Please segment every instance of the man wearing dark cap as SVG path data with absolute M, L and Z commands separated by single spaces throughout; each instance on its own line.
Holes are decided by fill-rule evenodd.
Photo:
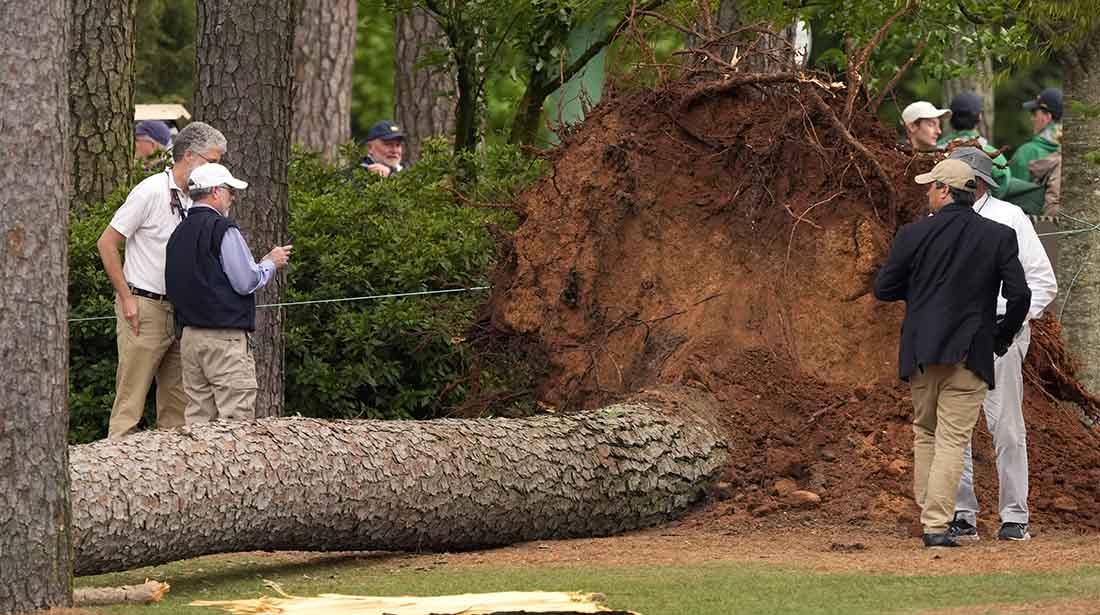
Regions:
M 403 155 L 405 134 L 397 124 L 387 119 L 376 123 L 371 127 L 367 135 L 368 155 L 361 159 L 360 167 L 383 177 L 387 177 L 402 170 L 401 162 Z
M 1058 134 L 1063 113 L 1063 99 L 1061 89 L 1049 88 L 1042 91 L 1036 99 L 1024 103 L 1023 108 L 1031 112 L 1031 118 L 1033 126 L 1033 138 L 1016 149 L 1010 163 L 1010 171 L 1013 177 L 1022 178 L 1030 178 L 1029 162 L 1047 157 L 1059 150 Z
M 1030 341 L 1030 327 L 1026 321 L 1040 317 L 1057 293 L 1057 282 L 1047 255 L 1027 215 L 1017 206 L 993 197 L 988 191 L 994 184 L 993 163 L 985 153 L 973 147 L 957 147 L 949 157 L 967 163 L 978 180 L 974 210 L 983 217 L 1010 227 L 1015 233 L 1019 250 L 1019 258 L 1031 296 L 1027 318 L 1004 355 L 994 358 L 995 387 L 986 394 L 983 406 L 987 427 L 993 439 L 999 486 L 999 511 L 1002 524 L 998 533 L 998 539 L 1020 541 L 1029 539 L 1028 476 L 1028 462 L 1023 411 L 1023 388 L 1022 369 Z M 949 532 L 958 539 L 976 540 L 978 536 L 976 519 L 979 509 L 973 481 L 972 451 L 969 442 L 965 450 L 962 476 L 957 495 L 954 519 L 949 526 Z M 1005 297 L 997 297 L 997 317 L 1003 317 L 1008 309 Z
M 171 145 L 171 131 L 165 122 L 157 120 L 146 120 L 136 123 L 134 131 L 134 150 L 136 159 L 144 161 L 155 155 L 159 151 L 167 150 Z
M 887 260 L 874 281 L 874 295 L 882 301 L 906 301 L 899 351 L 899 377 L 910 381 L 914 408 L 914 497 L 920 508 L 925 547 L 959 547 L 958 540 L 947 531 L 953 516 L 965 449 L 988 389 L 995 386 L 993 356 L 1004 354 L 1027 315 L 1030 295 L 1019 260 L 1015 235 L 1012 229 L 984 218 L 974 211 L 976 180 L 968 164 L 958 160 L 943 160 L 928 173 L 916 176 L 917 183 L 929 185 L 927 196 L 933 215 L 901 228 L 894 240 Z M 1007 304 L 1004 320 L 995 321 L 998 289 L 1002 288 Z
M 972 91 L 962 91 L 951 100 L 949 121 L 953 132 L 941 138 L 938 145 L 946 147 L 953 143 L 957 146 L 962 143 L 978 143 L 984 152 L 992 158 L 993 166 L 992 177 L 995 181 L 992 190 L 995 196 L 1002 197 L 1008 187 L 1011 177 L 1006 158 L 981 135 L 977 129 L 982 120 L 983 101 L 981 97 Z

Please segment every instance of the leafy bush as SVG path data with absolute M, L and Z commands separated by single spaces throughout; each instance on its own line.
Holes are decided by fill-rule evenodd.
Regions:
M 487 286 L 496 250 L 486 225 L 515 226 L 513 215 L 505 209 L 479 207 L 465 203 L 510 201 L 515 191 L 538 173 L 539 165 L 513 148 L 488 147 L 482 152 L 455 158 L 443 141 L 428 141 L 418 164 L 391 178 L 329 166 L 313 155 L 296 154 L 290 168 L 290 232 L 295 247 L 286 301 L 325 301 L 375 295 Z M 331 418 L 426 418 L 440 415 L 463 400 L 468 390 L 463 380 L 472 356 L 462 337 L 487 293 L 479 291 L 443 295 L 318 303 L 286 307 L 286 408 L 289 413 Z M 71 441 L 82 442 L 104 437 L 113 396 L 116 354 L 112 320 L 72 323 L 70 363 Z M 125 194 L 70 217 L 70 302 L 73 318 L 113 314 L 112 291 L 96 252 L 95 242 Z M 476 182 L 457 189 L 459 176 L 477 178 Z

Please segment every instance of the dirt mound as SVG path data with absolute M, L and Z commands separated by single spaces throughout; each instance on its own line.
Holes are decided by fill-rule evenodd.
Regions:
M 709 509 L 711 515 L 739 514 L 764 520 L 777 510 L 854 523 L 913 525 L 917 513 L 911 497 L 911 401 L 907 386 L 896 379 L 896 355 L 903 305 L 877 303 L 869 289 L 898 222 L 914 219 L 925 207 L 924 193 L 911 177 L 933 165 L 931 159 L 903 154 L 872 116 L 858 112 L 851 130 L 878 162 L 878 168 L 842 135 L 833 110 L 841 105 L 813 85 L 746 86 L 709 97 L 699 95 L 700 85 L 683 83 L 654 92 L 608 97 L 551 157 L 552 170 L 517 201 L 526 214 L 497 277 L 489 307 L 493 326 L 544 359 L 539 401 L 564 411 L 593 407 L 642 388 L 673 383 L 704 387 L 723 403 L 733 458 L 726 475 L 733 498 Z M 1034 522 L 1100 529 L 1100 439 L 1055 398 L 1073 392 L 1071 368 L 1031 367 L 1029 381 L 1058 382 L 1046 390 L 1030 385 L 1027 397 Z M 989 438 L 980 422 L 976 448 L 979 499 L 987 509 L 995 508 L 996 484 Z M 1036 336 L 1046 358 L 1064 361 L 1056 334 Z M 792 488 L 819 494 L 820 504 L 787 494 Z M 1082 389 L 1078 401 L 1093 402 Z

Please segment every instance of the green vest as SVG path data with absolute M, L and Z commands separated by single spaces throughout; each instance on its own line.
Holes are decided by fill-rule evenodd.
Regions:
M 1051 123 L 1042 131 L 1034 136 L 1027 142 L 1023 144 L 1015 151 L 1010 164 L 1010 170 L 1013 176 L 1025 179 L 1031 179 L 1028 166 L 1031 161 L 1048 156 L 1059 149 L 1058 143 L 1053 140 L 1053 135 L 1057 128 L 1057 124 Z

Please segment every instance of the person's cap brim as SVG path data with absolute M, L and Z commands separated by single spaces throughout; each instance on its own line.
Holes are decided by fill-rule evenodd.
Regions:
M 988 186 L 993 187 L 997 187 L 998 185 L 997 181 L 992 178 L 991 176 L 979 171 L 972 168 L 973 171 L 976 178 L 981 180 L 985 182 Z
M 930 172 L 928 173 L 918 174 L 915 178 L 915 182 L 918 184 L 927 184 L 935 182 L 936 180 L 932 173 Z
M 1040 101 L 1036 100 L 1031 100 L 1023 103 L 1022 107 L 1026 110 L 1032 111 L 1040 108 Z
M 234 178 L 225 181 L 224 184 L 232 187 L 235 189 L 242 190 L 247 188 L 249 184 L 247 182 Z
M 917 116 L 914 121 L 924 119 L 939 119 L 950 118 L 952 114 L 952 111 L 948 109 L 937 109 L 933 112 L 926 112 Z

